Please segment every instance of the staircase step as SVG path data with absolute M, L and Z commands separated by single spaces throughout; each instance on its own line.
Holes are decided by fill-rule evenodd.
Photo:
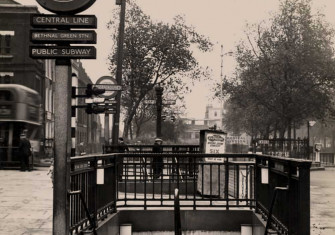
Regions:
M 185 231 L 181 233 L 184 235 L 241 235 L 241 233 L 240 232 L 236 232 L 218 231 Z M 172 231 L 149 231 L 147 232 L 134 232 L 131 234 L 136 235 L 172 235 L 176 234 Z

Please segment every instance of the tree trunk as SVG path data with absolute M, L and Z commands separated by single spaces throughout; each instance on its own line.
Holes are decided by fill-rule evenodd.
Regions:
M 290 119 L 288 122 L 288 151 L 291 151 L 292 150 L 291 146 L 292 146 L 291 142 L 292 143 L 291 141 L 292 137 L 291 139 L 292 133 L 291 134 L 292 130 L 292 122 Z
M 138 100 L 135 103 L 134 101 L 134 106 L 132 106 L 130 111 L 128 112 L 127 113 L 127 117 L 125 123 L 124 130 L 124 134 L 126 134 L 128 138 L 129 127 L 130 129 L 131 123 L 136 113 L 136 111 L 140 103 L 144 97 L 146 95 L 141 95 L 143 96 L 140 96 Z
M 136 125 L 136 138 L 138 138 L 140 136 L 141 132 L 141 126 L 140 125 Z
M 133 140 L 133 128 L 131 123 L 129 130 L 130 130 L 130 139 Z

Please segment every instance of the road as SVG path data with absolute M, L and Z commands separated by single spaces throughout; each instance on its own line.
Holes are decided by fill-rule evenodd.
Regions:
M 311 235 L 335 235 L 335 168 L 328 168 L 324 171 L 312 171 L 311 174 Z

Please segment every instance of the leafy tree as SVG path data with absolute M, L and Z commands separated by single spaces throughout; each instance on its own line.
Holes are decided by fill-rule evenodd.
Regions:
M 122 94 L 122 104 L 124 108 L 125 116 L 124 135 L 128 136 L 128 130 L 137 111 L 143 101 L 149 92 L 153 90 L 155 86 L 162 86 L 174 94 L 176 98 L 181 98 L 186 91 L 187 84 L 191 81 L 195 81 L 200 78 L 204 79 L 209 77 L 208 72 L 200 67 L 193 55 L 192 50 L 196 46 L 200 51 L 205 52 L 210 50 L 212 46 L 211 42 L 206 38 L 196 32 L 194 28 L 186 25 L 184 19 L 180 16 L 174 17 L 174 23 L 170 24 L 161 22 L 155 22 L 147 15 L 133 2 L 129 2 L 126 14 L 126 23 L 124 44 L 123 71 L 122 78 L 125 89 Z M 110 70 L 113 74 L 116 69 L 117 59 L 116 46 L 113 45 L 112 52 L 109 58 L 110 62 Z M 109 29 L 117 29 L 117 21 L 111 21 L 108 25 Z M 116 38 L 115 30 L 113 36 Z
M 250 115 L 244 115 L 245 123 L 250 123 L 257 117 L 259 123 L 264 125 L 257 127 L 259 133 L 264 132 L 260 129 L 279 131 L 282 138 L 287 130 L 291 138 L 291 127 L 293 123 L 297 126 L 301 125 L 307 118 L 324 118 L 329 112 L 333 112 L 332 95 L 335 83 L 334 76 L 335 72 L 334 53 L 332 39 L 335 33 L 324 20 L 322 15 L 318 13 L 313 16 L 311 12 L 310 0 L 282 0 L 279 13 L 272 17 L 269 24 L 260 23 L 249 27 L 245 41 L 241 41 L 236 48 L 236 57 L 238 65 L 235 77 L 224 82 L 223 87 L 226 94 L 230 97 L 230 101 L 237 109 L 241 108 Z M 243 126 L 250 132 L 250 126 Z

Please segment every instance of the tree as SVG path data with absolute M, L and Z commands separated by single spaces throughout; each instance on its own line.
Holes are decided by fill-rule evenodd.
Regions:
M 173 24 L 152 21 L 134 2 L 129 2 L 126 14 L 126 23 L 124 45 L 123 76 L 123 82 L 125 89 L 122 94 L 122 104 L 124 108 L 125 116 L 124 135 L 128 136 L 128 131 L 134 117 L 141 103 L 149 93 L 156 86 L 161 86 L 171 91 L 178 99 L 182 98 L 189 81 L 195 81 L 200 78 L 204 79 L 209 77 L 208 72 L 200 67 L 193 55 L 191 48 L 197 47 L 200 51 L 205 52 L 210 50 L 212 46 L 211 42 L 206 38 L 196 32 L 194 28 L 186 25 L 184 19 L 179 16 L 175 17 Z M 110 62 L 110 70 L 113 74 L 116 70 L 117 54 L 115 45 L 113 45 L 112 52 L 109 58 Z M 116 21 L 111 21 L 108 26 L 111 30 L 116 28 Z
M 224 82 L 223 87 L 225 94 L 229 96 L 229 102 L 238 108 L 243 108 L 243 111 L 252 115 L 244 115 L 245 123 L 255 121 L 255 117 L 263 123 L 262 127 L 258 126 L 258 132 L 265 129 L 274 131 L 278 130 L 282 138 L 286 130 L 291 138 L 291 125 L 300 126 L 308 118 L 322 118 L 329 113 L 333 112 L 332 95 L 335 83 L 335 66 L 333 44 L 332 39 L 335 33 L 324 20 L 321 14 L 311 15 L 310 0 L 282 0 L 279 13 L 272 17 L 269 24 L 260 24 L 249 27 L 245 41 L 241 41 L 236 49 L 236 56 L 238 65 L 235 77 Z M 250 126 L 245 126 L 250 133 Z

